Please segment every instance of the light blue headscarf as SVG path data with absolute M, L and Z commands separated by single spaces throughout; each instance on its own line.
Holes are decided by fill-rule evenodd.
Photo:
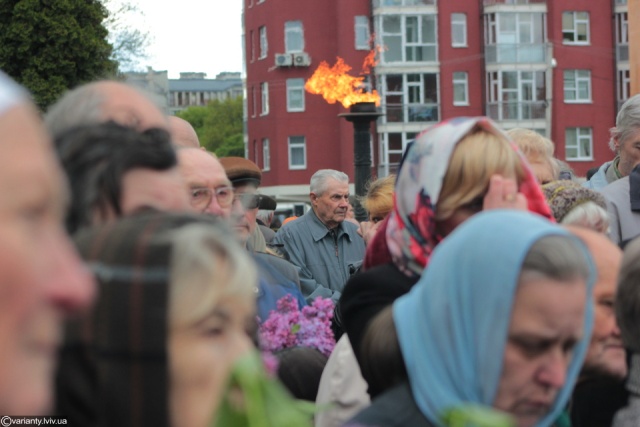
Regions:
M 437 247 L 425 272 L 410 293 L 398 299 L 393 305 L 393 316 L 413 395 L 419 408 L 429 420 L 439 425 L 439 417 L 444 410 L 464 404 L 477 404 L 489 406 L 493 404 L 501 376 L 503 357 L 520 270 L 525 257 L 532 245 L 542 237 L 550 235 L 564 235 L 571 236 L 569 232 L 536 215 L 524 212 L 500 210 L 478 213 L 462 224 Z M 592 290 L 596 275 L 594 265 L 586 248 L 578 238 L 572 237 L 583 250 L 590 267 L 583 339 L 576 345 L 567 374 L 566 383 L 558 394 L 551 411 L 537 426 L 549 426 L 557 417 L 568 401 L 582 364 L 591 335 L 593 316 Z

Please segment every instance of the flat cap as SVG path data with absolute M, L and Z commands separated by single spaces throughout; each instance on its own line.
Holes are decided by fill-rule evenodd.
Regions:
M 260 168 L 255 163 L 248 159 L 240 157 L 222 157 L 224 158 L 219 158 L 220 162 L 225 170 L 227 176 L 233 185 L 248 183 L 252 183 L 259 187 L 262 175 Z

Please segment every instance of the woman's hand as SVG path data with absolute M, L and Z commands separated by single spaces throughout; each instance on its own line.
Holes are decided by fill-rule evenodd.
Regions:
M 361 221 L 357 232 L 364 240 L 366 246 L 371 239 L 372 239 L 378 230 L 380 225 L 382 221 L 375 222 L 367 221 Z
M 487 193 L 484 198 L 483 205 L 483 210 L 498 209 L 513 209 L 527 211 L 528 207 L 527 199 L 522 193 L 518 192 L 518 187 L 515 179 L 507 178 L 500 175 L 493 175 L 490 180 L 489 188 Z

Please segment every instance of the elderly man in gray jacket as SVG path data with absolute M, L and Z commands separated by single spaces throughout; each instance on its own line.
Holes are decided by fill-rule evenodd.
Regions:
M 365 253 L 365 245 L 363 239 L 357 234 L 357 226 L 345 220 L 349 204 L 349 185 L 348 176 L 340 171 L 326 169 L 317 171 L 312 177 L 310 184 L 310 200 L 313 207 L 305 215 L 284 225 L 277 233 L 274 242 L 283 245 L 290 258 L 290 261 L 301 269 L 300 274 L 302 292 L 309 303 L 319 295 L 337 301 L 340 297 L 343 288 L 351 273 L 360 267 Z

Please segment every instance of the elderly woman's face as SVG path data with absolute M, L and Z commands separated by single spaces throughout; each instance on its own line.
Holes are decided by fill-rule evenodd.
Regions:
M 583 335 L 583 323 L 586 298 L 586 285 L 582 279 L 560 282 L 545 278 L 530 280 L 519 285 L 514 303 L 504 354 L 502 374 L 494 402 L 494 407 L 513 416 L 518 427 L 533 426 L 550 411 L 559 391 L 565 383 L 567 371 L 572 357 L 574 347 Z
M 255 311 L 254 303 L 238 296 L 229 296 L 221 299 L 211 312 L 209 316 L 194 324 L 172 326 L 169 339 L 170 371 L 170 400 L 172 421 L 171 425 L 175 427 L 204 427 L 209 426 L 220 402 L 232 368 L 236 360 L 252 347 L 247 331 Z
M 640 163 L 640 129 L 639 129 L 633 133 L 624 141 L 620 142 L 616 141 L 619 149 L 620 160 L 618 166 L 620 173 L 624 176 L 629 175 L 635 166 Z

